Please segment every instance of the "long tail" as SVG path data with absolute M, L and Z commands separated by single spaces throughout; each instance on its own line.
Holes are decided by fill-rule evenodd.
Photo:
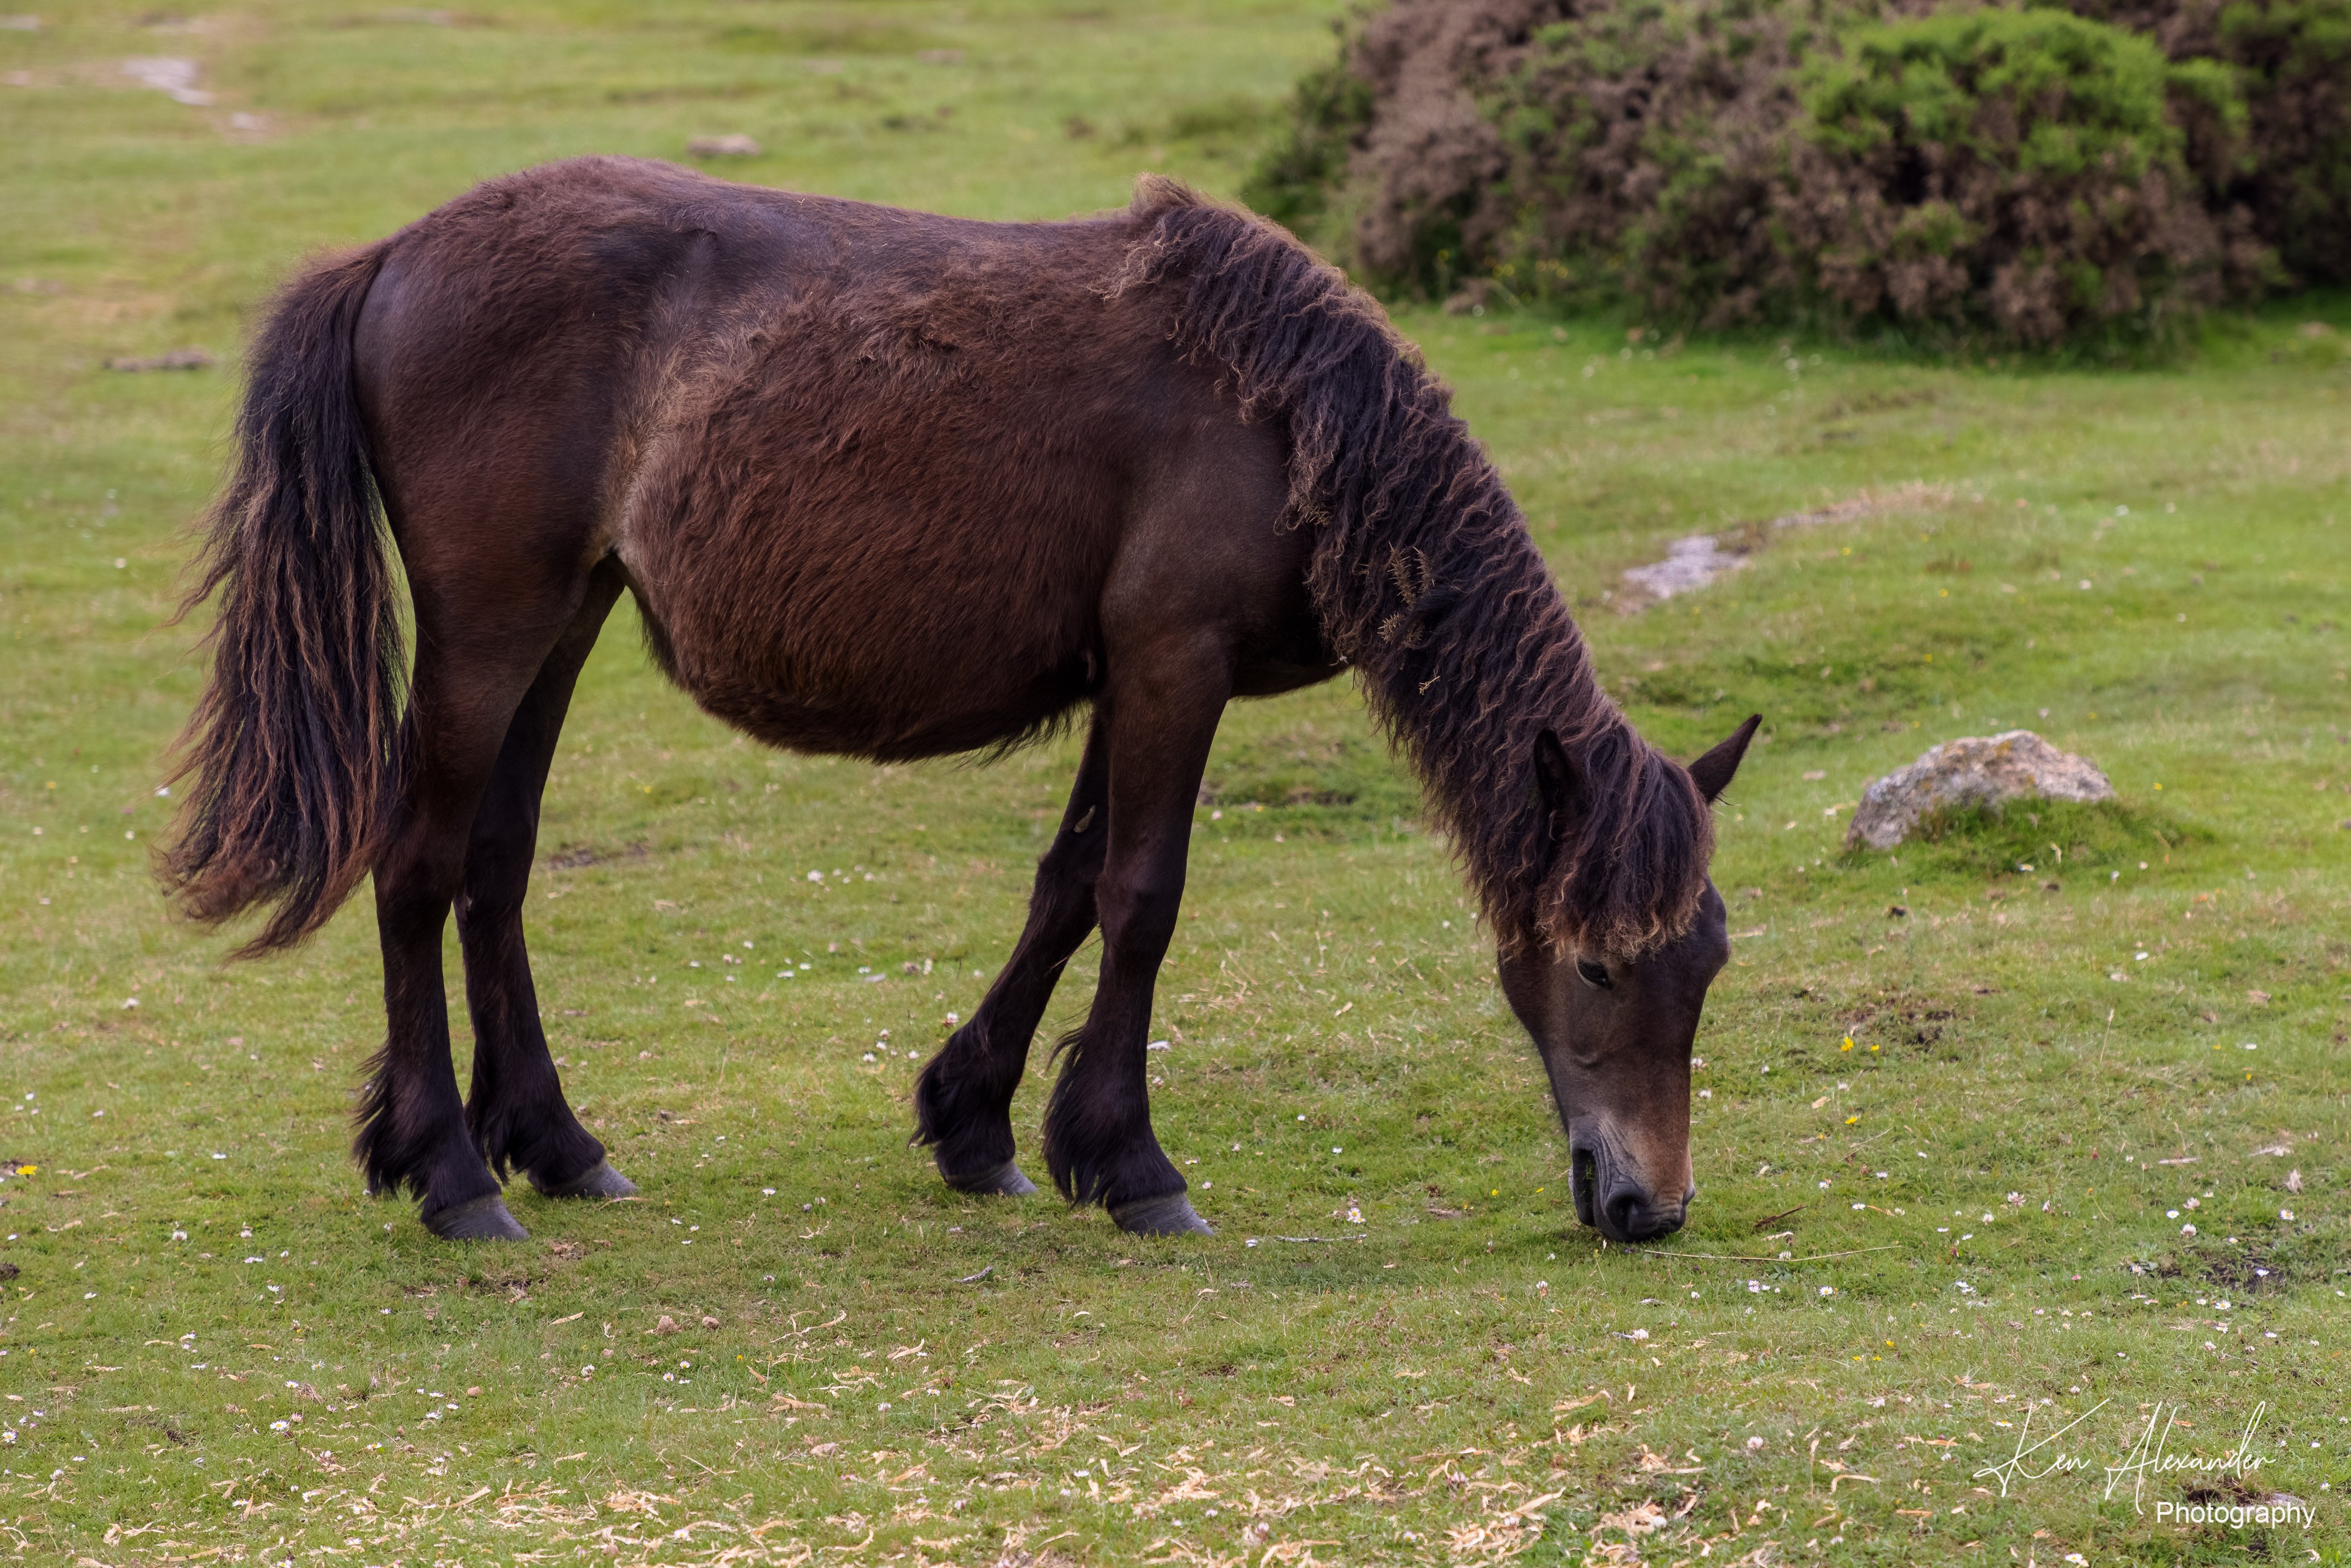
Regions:
M 162 879 L 187 914 L 208 924 L 275 904 L 268 925 L 235 955 L 252 957 L 301 942 L 327 921 L 368 872 L 397 763 L 404 664 L 395 580 L 354 379 L 353 331 L 384 253 L 376 246 L 317 266 L 281 292 L 251 350 L 235 474 L 210 514 L 199 579 L 181 613 L 219 592 L 209 684 L 180 742 L 174 779 L 194 779 L 161 866 Z

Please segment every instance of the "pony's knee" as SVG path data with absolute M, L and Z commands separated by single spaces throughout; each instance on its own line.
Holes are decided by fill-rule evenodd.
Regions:
M 1181 880 L 1154 879 L 1099 889 L 1100 922 L 1105 945 L 1118 954 L 1148 956 L 1164 952 L 1177 925 L 1183 889 Z
M 475 919 L 501 919 L 518 915 L 527 894 L 532 857 L 528 846 L 519 850 L 508 844 L 475 842 L 464 860 L 461 913 Z
M 1089 885 L 1100 874 L 1108 837 L 1107 827 L 1096 812 L 1088 822 L 1088 831 L 1082 833 L 1061 829 L 1038 863 L 1038 878 L 1040 883 L 1069 881 Z
M 465 861 L 462 842 L 413 831 L 398 835 L 377 857 L 374 872 L 379 914 L 388 926 L 421 916 L 436 920 L 447 910 L 464 881 Z
M 493 940 L 508 932 L 519 934 L 523 899 L 519 888 L 510 893 L 502 888 L 478 889 L 469 873 L 466 884 L 455 901 L 455 907 L 462 932 L 469 941 Z
M 1058 847 L 1040 861 L 1030 894 L 1029 921 L 1031 928 L 1050 932 L 1062 928 L 1070 920 L 1081 919 L 1091 924 L 1094 915 L 1094 902 L 1102 859 L 1098 852 L 1084 859 L 1064 855 Z

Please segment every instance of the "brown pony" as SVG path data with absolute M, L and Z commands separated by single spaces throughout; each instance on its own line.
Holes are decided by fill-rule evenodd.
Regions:
M 196 779 L 164 868 L 186 910 L 209 922 L 274 905 L 246 956 L 302 941 L 373 873 L 390 1030 L 364 1093 L 354 1149 L 373 1191 L 410 1187 L 436 1235 L 520 1237 L 499 1193 L 511 1167 L 551 1197 L 632 1192 L 567 1105 L 542 1033 L 520 921 L 543 784 L 578 673 L 619 594 L 633 593 L 659 664 L 706 709 L 771 745 L 893 760 L 1010 746 L 1088 705 L 1092 727 L 1061 829 L 1040 867 L 1024 932 L 984 1001 L 920 1075 L 916 1133 L 957 1189 L 1023 1194 L 1008 1108 L 1050 992 L 1076 946 L 1102 927 L 1101 984 L 1044 1116 L 1043 1152 L 1057 1187 L 1139 1232 L 1205 1229 L 1150 1125 L 1144 1052 L 1156 971 L 1176 925 L 1198 780 L 1225 704 L 1354 672 L 1381 721 L 1416 766 L 1498 936 L 1505 991 L 1540 1049 L 1571 1138 L 1578 1215 L 1620 1240 L 1677 1228 L 1688 1197 L 1687 1058 L 1707 986 L 1728 955 L 1723 908 L 1708 880 L 1711 800 L 1729 783 L 1756 721 L 1685 769 L 1645 744 L 1597 686 L 1579 633 L 1496 470 L 1374 303 L 1276 227 L 1148 179 L 1127 213 L 1064 224 L 986 224 L 725 183 L 661 163 L 588 158 L 492 181 L 383 241 L 308 270 L 277 298 L 253 349 L 237 469 L 214 509 L 198 600 L 220 592 L 211 683 L 191 724 L 182 771 Z M 452 1061 L 440 944 L 455 904 L 475 1042 L 471 1094 L 461 1100 Z M 391 547 L 404 565 L 416 645 L 406 682 Z

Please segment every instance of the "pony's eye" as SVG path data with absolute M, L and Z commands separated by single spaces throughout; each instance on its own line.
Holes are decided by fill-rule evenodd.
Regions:
M 1575 966 L 1579 977 L 1588 984 L 1597 988 L 1609 988 L 1611 982 L 1607 970 L 1601 965 L 1586 958 L 1577 958 Z

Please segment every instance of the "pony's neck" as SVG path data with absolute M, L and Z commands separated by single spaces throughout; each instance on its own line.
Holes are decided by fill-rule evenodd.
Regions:
M 1372 707 L 1413 761 L 1504 946 L 1576 944 L 1627 951 L 1686 923 L 1703 885 L 1704 807 L 1687 779 L 1639 739 L 1599 687 L 1579 632 L 1496 468 L 1451 409 L 1448 395 L 1374 301 L 1278 227 L 1205 203 L 1180 187 L 1146 181 L 1130 211 L 1136 235 L 1109 294 L 1164 284 L 1173 342 L 1183 356 L 1220 366 L 1245 417 L 1278 414 L 1291 438 L 1290 515 L 1313 535 L 1307 580 L 1324 638 L 1355 666 Z M 1535 790 L 1535 742 L 1549 729 L 1576 762 L 1581 795 L 1573 812 L 1547 811 Z
M 1584 642 L 1525 524 L 1483 451 L 1461 430 L 1444 491 L 1461 504 L 1449 518 L 1429 517 L 1409 531 L 1384 527 L 1389 517 L 1354 530 L 1348 559 L 1316 559 L 1315 586 L 1328 629 L 1353 666 L 1373 709 L 1424 780 L 1431 813 L 1447 832 L 1498 936 L 1506 947 L 1560 943 L 1563 933 L 1588 924 L 1545 892 L 1563 857 L 1573 862 L 1591 838 L 1615 836 L 1611 801 L 1589 797 L 1564 826 L 1547 810 L 1535 786 L 1533 763 L 1540 737 L 1553 734 L 1583 779 L 1614 785 L 1637 768 L 1648 750 L 1600 687 Z

